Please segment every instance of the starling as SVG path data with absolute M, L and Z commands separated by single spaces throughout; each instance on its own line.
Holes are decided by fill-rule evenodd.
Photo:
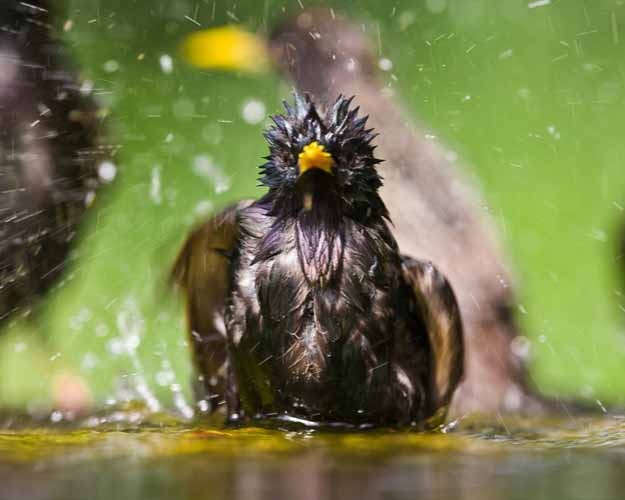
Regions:
M 63 269 L 81 217 L 99 185 L 97 166 L 102 157 L 99 147 L 100 124 L 95 103 L 81 91 L 76 76 L 67 59 L 66 48 L 54 34 L 52 24 L 52 0 L 31 0 L 27 2 L 4 0 L 0 12 L 0 162 L 0 320 L 4 320 L 17 310 L 28 311 L 38 298 L 57 280 Z
M 184 52 L 191 63 L 205 68 L 234 66 L 256 72 L 264 60 L 271 60 L 274 66 L 291 79 L 299 91 L 310 93 L 317 102 L 328 103 L 339 93 L 357 95 L 362 110 L 369 115 L 372 126 L 379 132 L 378 151 L 385 160 L 380 169 L 385 181 L 380 193 L 393 221 L 391 231 L 403 251 L 419 259 L 434 261 L 453 286 L 461 310 L 465 334 L 465 375 L 452 404 L 452 415 L 460 415 L 468 412 L 543 411 L 546 401 L 531 389 L 523 359 L 516 354 L 514 347 L 521 332 L 514 316 L 516 301 L 515 284 L 492 222 L 484 212 L 479 195 L 450 159 L 450 154 L 427 138 L 425 134 L 402 109 L 396 98 L 389 96 L 383 81 L 379 78 L 378 59 L 362 25 L 353 24 L 335 11 L 319 8 L 304 10 L 275 27 L 268 39 L 246 33 L 239 37 L 230 28 L 228 42 L 241 48 L 215 53 L 218 30 L 203 30 L 185 39 Z M 260 46 L 265 46 L 265 55 L 242 64 L 240 54 L 257 53 Z M 228 54 L 237 54 L 237 60 L 223 61 Z
M 296 95 L 293 108 L 285 103 L 286 115 L 273 117 L 274 125 L 265 134 L 271 152 L 261 168 L 260 183 L 269 190 L 255 202 L 243 202 L 219 214 L 194 232 L 185 244 L 174 267 L 174 277 L 186 294 L 190 331 L 205 390 L 216 404 L 225 398 L 228 419 L 291 417 L 317 422 L 362 425 L 424 425 L 429 421 L 440 421 L 461 378 L 463 362 L 462 326 L 457 304 L 450 285 L 432 263 L 402 255 L 390 229 L 388 212 L 377 191 L 382 185 L 372 143 L 375 135 L 348 99 L 340 97 L 324 112 L 307 96 Z

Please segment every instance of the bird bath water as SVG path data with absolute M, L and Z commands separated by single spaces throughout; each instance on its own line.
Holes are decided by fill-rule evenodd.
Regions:
M 22 498 L 38 499 L 113 498 L 120 500 L 139 498 L 164 499 L 235 498 L 256 499 L 399 498 L 536 499 L 620 499 L 625 485 L 625 420 L 616 417 L 551 420 L 525 420 L 502 417 L 490 422 L 465 419 L 452 432 L 422 433 L 387 430 L 360 432 L 337 432 L 265 428 L 228 429 L 216 426 L 199 426 L 153 417 L 140 424 L 114 423 L 122 414 L 118 413 L 107 418 L 85 420 L 80 427 L 46 426 L 15 420 L 0 432 L 0 498 L 7 500 Z

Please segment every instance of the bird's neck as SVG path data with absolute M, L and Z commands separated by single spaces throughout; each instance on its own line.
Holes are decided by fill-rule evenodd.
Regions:
M 298 202 L 299 208 L 295 217 L 295 230 L 297 251 L 302 269 L 308 281 L 312 283 L 330 282 L 340 270 L 343 251 L 343 217 L 340 200 L 336 196 L 313 189 L 305 189 L 298 193 L 299 198 Z
M 277 192 L 269 192 L 261 202 L 274 219 L 271 235 L 279 232 L 286 227 L 293 228 L 296 247 L 303 272 L 309 282 L 317 284 L 322 283 L 329 283 L 341 272 L 346 228 L 352 222 L 365 227 L 389 217 L 388 213 L 379 195 L 373 191 L 359 201 L 357 196 L 350 202 L 334 190 L 316 183 L 302 185 L 283 197 Z M 266 244 L 274 242 L 275 238 L 266 238 Z

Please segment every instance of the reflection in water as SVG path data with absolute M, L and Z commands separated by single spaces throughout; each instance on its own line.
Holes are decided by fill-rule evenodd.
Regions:
M 464 425 L 461 431 L 446 435 L 396 432 L 336 433 L 291 432 L 254 429 L 218 430 L 172 427 L 135 429 L 131 431 L 51 431 L 7 432 L 0 434 L 0 498 L 10 500 L 20 498 L 38 499 L 109 498 L 120 500 L 136 498 L 167 499 L 231 498 L 245 500 L 303 499 L 450 498 L 490 500 L 517 499 L 602 499 L 621 498 L 625 483 L 625 426 L 622 421 L 606 419 L 549 423 L 550 428 L 539 422 L 514 422 L 491 428 L 488 433 L 472 434 L 472 425 Z M 490 428 L 481 422 L 479 429 Z
M 542 498 L 592 499 L 619 498 L 625 485 L 623 453 L 610 452 L 605 453 L 576 451 L 537 455 L 523 454 L 478 456 L 426 454 L 385 461 L 330 458 L 326 453 L 310 452 L 287 459 L 265 458 L 261 460 L 242 458 L 223 461 L 200 455 L 144 461 L 126 457 L 122 460 L 85 462 L 71 467 L 0 466 L 0 474 L 3 478 L 3 499 L 28 498 L 32 499 L 81 498 L 88 492 L 96 493 L 94 498 L 114 498 L 118 500 L 134 498 L 168 499 L 233 498 L 244 500 L 293 498 L 308 499 L 358 498 L 362 499 L 385 498 L 456 498 L 480 500 Z

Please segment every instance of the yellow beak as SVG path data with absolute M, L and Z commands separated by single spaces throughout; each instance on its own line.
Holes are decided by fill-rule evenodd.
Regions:
M 181 47 L 183 57 L 191 65 L 205 69 L 238 70 L 252 72 L 260 72 L 268 69 L 269 63 L 267 44 L 263 38 L 235 26 L 225 26 L 217 28 L 204 30 L 193 33 L 183 40 Z
M 322 170 L 332 175 L 332 169 L 335 163 L 330 153 L 326 152 L 324 146 L 319 144 L 316 140 L 304 147 L 298 158 L 299 172 L 300 176 L 310 169 L 317 168 Z

